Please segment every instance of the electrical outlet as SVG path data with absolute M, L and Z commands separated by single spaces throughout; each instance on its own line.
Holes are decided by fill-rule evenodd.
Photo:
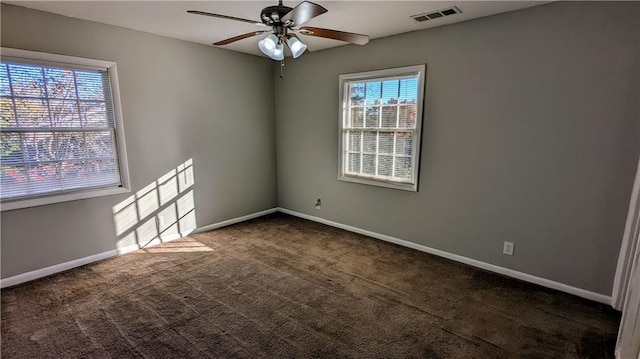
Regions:
M 513 256 L 514 254 L 514 248 L 515 246 L 513 242 L 509 242 L 505 241 L 503 247 L 503 254 Z
M 319 197 L 317 200 L 316 198 L 315 205 L 316 209 L 320 209 L 322 204 L 321 205 L 321 200 Z

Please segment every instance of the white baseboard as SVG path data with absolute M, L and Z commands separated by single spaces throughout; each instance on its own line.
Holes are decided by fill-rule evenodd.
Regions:
M 94 262 L 127 253 L 135 251 L 143 247 L 148 247 L 175 240 L 182 237 L 180 235 L 176 235 L 161 239 L 156 238 L 141 246 L 137 244 L 127 246 L 73 260 L 36 270 L 20 274 L 0 280 L 0 288 L 5 288 L 71 269 Z M 197 233 L 212 230 L 266 215 L 277 212 L 278 208 L 274 208 L 232 219 L 220 222 L 195 229 L 192 233 Z
M 24 273 L 3 279 L 0 280 L 0 288 L 3 288 L 19 284 L 67 270 L 87 264 L 98 261 L 118 255 L 118 250 L 112 250 L 85 257 L 62 263 L 36 270 Z
M 335 222 L 325 219 L 282 208 L 277 208 L 280 212 L 345 230 L 375 238 L 402 246 L 407 247 L 459 262 L 521 280 L 564 292 L 601 303 L 611 305 L 611 297 L 547 279 L 510 269 L 487 263 L 477 260 L 443 251 L 390 236 Z
M 227 226 L 263 216 L 271 213 L 280 212 L 349 231 L 428 253 L 514 278 L 571 294 L 598 302 L 611 305 L 611 297 L 532 275 L 465 257 L 393 237 L 309 215 L 282 208 L 274 208 L 198 228 L 191 233 L 199 233 Z M 62 263 L 17 275 L 0 280 L 0 289 L 40 278 L 87 264 L 137 250 L 142 246 L 135 244 Z M 155 239 L 142 247 L 148 247 L 181 238 L 177 235 L 161 240 Z
M 278 208 L 273 208 L 258 212 L 244 216 L 209 225 L 197 229 L 192 233 L 199 233 L 223 227 L 242 222 L 269 214 L 273 213 L 278 212 Z

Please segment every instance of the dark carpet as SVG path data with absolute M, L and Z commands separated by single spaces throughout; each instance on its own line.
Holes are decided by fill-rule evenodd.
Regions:
M 4 358 L 612 358 L 620 314 L 609 307 L 413 250 L 290 216 L 275 214 L 247 222 L 171 242 L 82 267 L 1 291 L 1 353 Z

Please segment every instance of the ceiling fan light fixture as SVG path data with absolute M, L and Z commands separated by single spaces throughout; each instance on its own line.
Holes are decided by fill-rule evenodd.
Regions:
M 282 43 L 277 43 L 277 44 L 274 50 L 273 51 L 272 55 L 268 55 L 274 60 L 275 60 L 279 61 L 284 59 L 284 47 Z
M 308 46 L 298 39 L 294 37 L 289 37 L 287 41 L 287 43 L 291 51 L 294 58 L 298 58 L 300 56 L 306 51 L 307 47 Z
M 259 41 L 258 46 L 261 51 L 266 55 L 270 57 L 273 57 L 275 51 L 276 51 L 278 44 L 278 39 L 274 34 L 270 34 L 270 35 L 263 39 L 264 40 Z

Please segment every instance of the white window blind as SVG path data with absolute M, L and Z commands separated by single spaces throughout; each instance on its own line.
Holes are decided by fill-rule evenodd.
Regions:
M 0 146 L 1 164 L 0 198 L 5 201 L 109 187 L 119 187 L 122 183 L 118 158 L 116 124 L 108 69 L 29 61 L 3 57 L 0 63 L 0 132 L 1 142 Z
M 340 179 L 343 180 L 417 191 L 417 181 L 420 128 L 422 116 L 422 93 L 424 77 L 424 65 L 347 75 L 341 75 L 342 104 L 341 119 L 341 152 Z

